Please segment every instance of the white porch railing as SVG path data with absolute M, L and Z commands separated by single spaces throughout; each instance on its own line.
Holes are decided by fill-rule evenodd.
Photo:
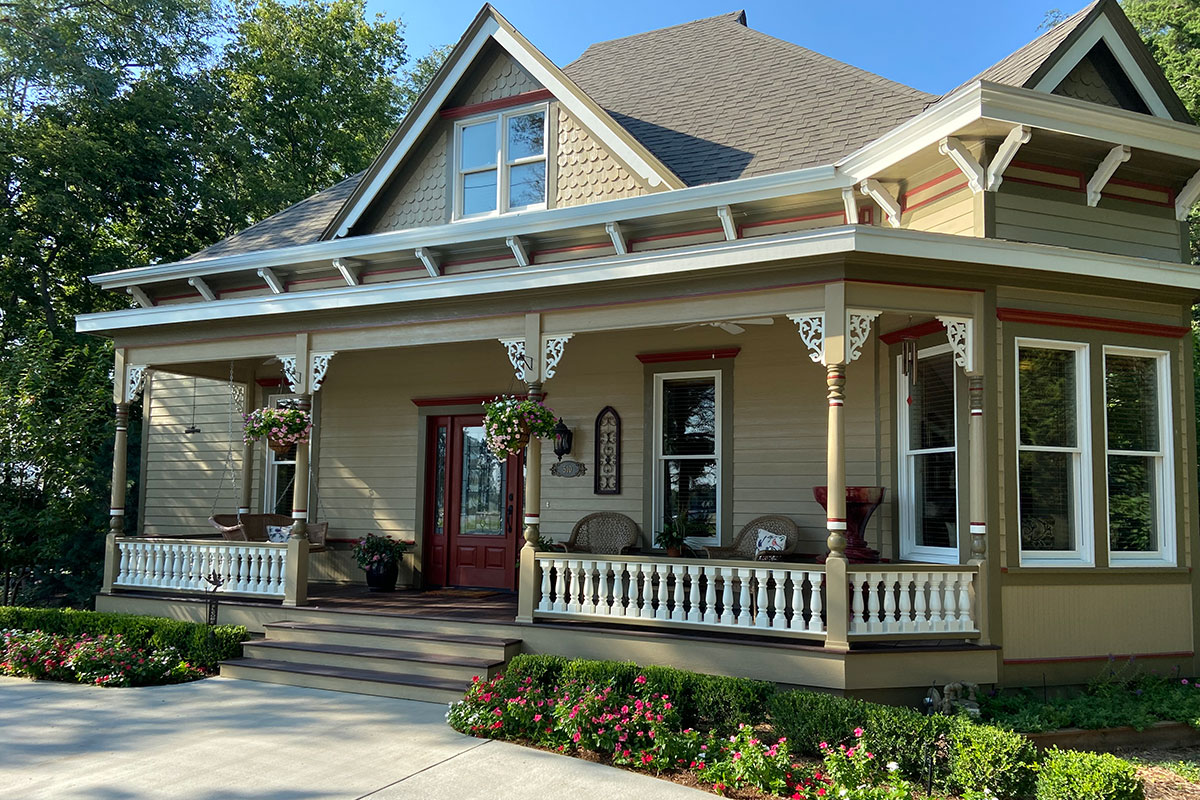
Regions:
M 761 562 L 696 559 L 678 560 L 638 556 L 599 556 L 576 554 L 537 553 L 535 560 L 538 570 L 534 585 L 540 592 L 534 608 L 534 618 L 559 618 L 640 624 L 666 623 L 672 627 L 696 627 L 740 633 L 824 638 L 825 624 L 822 616 L 824 572 L 820 565 L 795 566 Z
M 973 566 L 942 566 L 912 564 L 870 568 L 854 567 L 847 574 L 851 594 L 849 634 L 853 636 L 886 635 L 882 638 L 948 636 L 978 634 L 977 568 Z
M 234 542 L 210 540 L 158 539 L 135 537 L 115 537 L 115 545 L 119 559 L 112 585 L 124 589 L 165 589 L 186 592 L 201 592 L 210 587 L 204 578 L 214 572 L 223 580 L 220 593 L 265 597 L 284 598 L 287 573 L 288 544 L 284 543 Z

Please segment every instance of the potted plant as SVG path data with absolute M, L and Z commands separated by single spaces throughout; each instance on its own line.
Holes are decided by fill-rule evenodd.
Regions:
M 365 571 L 369 591 L 394 591 L 397 583 L 400 562 L 407 549 L 407 544 L 399 540 L 384 536 L 369 534 L 353 546 L 353 555 L 358 565 Z
M 257 409 L 244 416 L 244 443 L 265 439 L 272 450 L 278 454 L 287 454 L 294 446 L 308 443 L 312 426 L 311 417 L 308 412 L 298 409 L 268 407 Z
M 711 526 L 707 522 L 689 517 L 686 513 L 682 513 L 677 516 L 665 518 L 662 529 L 656 537 L 657 544 L 665 549 L 668 557 L 676 558 L 681 556 L 683 547 L 687 539 L 694 536 L 708 536 L 711 532 Z
M 485 410 L 484 429 L 488 448 L 496 458 L 503 460 L 521 451 L 528 443 L 531 437 L 548 438 L 553 435 L 556 419 L 554 412 L 542 402 L 511 396 L 500 396 L 491 401 L 483 404 Z

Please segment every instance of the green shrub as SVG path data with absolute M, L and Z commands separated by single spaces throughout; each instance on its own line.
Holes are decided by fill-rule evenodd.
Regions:
M 531 677 L 535 683 L 552 686 L 556 683 L 576 681 L 582 684 L 611 685 L 618 694 L 628 694 L 634 690 L 634 681 L 640 675 L 644 676 L 651 690 L 670 697 L 679 711 L 684 725 L 728 732 L 736 730 L 739 724 L 754 724 L 764 717 L 768 698 L 776 691 L 772 683 L 741 678 L 703 674 L 662 666 L 640 666 L 633 662 L 573 660 L 551 655 L 520 654 L 512 659 L 507 670 L 507 677 L 515 683 Z
M 909 780 L 924 783 L 928 777 L 930 759 L 932 760 L 935 785 L 943 786 L 948 778 L 951 735 L 957 725 L 962 724 L 957 718 L 938 715 L 927 716 L 913 709 L 867 703 L 864 742 L 871 751 L 886 755 L 888 760 L 896 762 L 899 774 Z
M 822 752 L 821 743 L 825 742 L 834 745 L 850 741 L 853 737 L 853 731 L 867 722 L 867 704 L 859 700 L 810 691 L 789 691 L 777 693 L 769 698 L 767 706 L 776 733 L 788 739 L 795 755 L 820 756 Z
M 1055 749 L 1046 753 L 1037 778 L 1037 800 L 1077 800 L 1082 797 L 1091 800 L 1144 800 L 1144 791 L 1133 764 L 1111 755 Z
M 39 630 L 51 634 L 70 636 L 120 634 L 131 647 L 153 650 L 176 649 L 183 659 L 206 671 L 214 671 L 221 661 L 241 657 L 241 643 L 250 637 L 245 627 L 227 625 L 210 627 L 202 624 L 156 617 L 61 609 L 47 609 L 12 607 L 0 607 L 0 629 L 31 631 Z
M 951 790 L 960 792 L 988 790 L 999 798 L 1027 798 L 1033 795 L 1036 783 L 1038 756 L 1035 746 L 1023 735 L 998 727 L 974 724 L 964 719 L 959 719 L 950 733 L 950 767 L 948 784 Z

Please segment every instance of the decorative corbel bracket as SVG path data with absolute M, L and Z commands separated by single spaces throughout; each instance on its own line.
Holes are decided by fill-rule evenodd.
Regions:
M 1177 195 L 1175 203 L 1175 216 L 1178 221 L 1187 221 L 1192 208 L 1200 197 L 1200 171 L 1197 171 L 1187 182 Z
M 861 192 L 874 200 L 884 212 L 889 224 L 896 228 L 900 228 L 902 210 L 898 201 L 878 180 L 870 178 L 862 181 L 859 187 Z
M 422 262 L 430 276 L 436 278 L 441 276 L 441 263 L 440 256 L 437 252 L 426 247 L 417 247 L 414 252 L 415 257 Z
M 938 152 L 949 157 L 968 180 L 968 185 L 973 193 L 977 194 L 983 191 L 986 179 L 986 174 L 984 169 L 966 146 L 957 137 L 945 137 L 939 143 Z
M 948 340 L 954 355 L 955 363 L 969 373 L 975 372 L 974 354 L 973 317 L 938 316 L 937 319 L 945 326 Z
M 355 259 L 349 258 L 334 259 L 332 263 L 334 267 L 340 274 L 347 286 L 356 286 L 360 284 L 361 263 Z
M 288 386 L 289 392 L 296 393 L 301 387 L 301 377 L 297 367 L 297 359 L 295 355 L 278 355 L 277 358 L 281 363 L 284 380 Z
M 1093 207 L 1097 206 L 1102 196 L 1103 190 L 1120 165 L 1128 161 L 1131 156 L 1131 149 L 1125 145 L 1118 145 L 1112 148 L 1097 168 L 1087 185 L 1087 204 Z
M 847 188 L 842 190 L 842 199 L 844 207 L 844 212 L 847 225 L 853 225 L 858 224 L 858 209 L 855 194 L 853 188 Z
M 126 367 L 126 397 L 128 402 L 134 401 L 142 392 L 149 374 L 148 367 L 144 365 L 130 365 Z
M 309 389 L 310 393 L 316 393 L 320 389 L 328 370 L 331 359 L 336 355 L 336 351 L 328 351 L 330 352 L 310 353 L 310 370 Z
M 605 224 L 605 229 L 611 240 L 614 249 L 617 255 L 626 255 L 628 251 L 627 241 L 621 228 L 619 223 L 615 222 L 609 222 Z
M 525 380 L 525 375 L 526 367 L 532 364 L 527 364 L 525 350 L 525 341 L 522 337 L 521 339 L 503 339 L 497 340 L 505 347 L 507 356 L 513 368 L 517 380 L 521 381 Z
M 531 264 L 531 260 L 524 242 L 519 236 L 510 236 L 506 238 L 506 244 L 510 249 L 519 267 L 526 267 Z
M 733 218 L 733 214 L 730 206 L 726 205 L 716 207 L 716 214 L 720 220 L 726 241 L 734 241 L 739 238 L 739 234 L 737 226 Z
M 563 356 L 566 343 L 573 337 L 573 333 L 542 336 L 542 346 L 543 362 L 541 371 L 540 380 L 547 380 L 555 376 L 557 367 Z M 534 367 L 533 356 L 527 355 L 525 338 L 520 338 L 497 340 L 503 345 L 517 380 L 522 381 L 526 380 L 526 370 Z
M 824 364 L 824 312 L 807 312 L 786 315 L 798 326 L 798 331 L 803 343 L 808 349 L 811 360 L 816 363 Z
M 286 293 L 286 287 L 284 283 L 271 268 L 260 268 L 257 271 L 257 276 L 263 280 L 275 295 Z
M 846 329 L 849 340 L 849 347 L 847 353 L 847 363 L 853 362 L 861 356 L 862 348 L 869 337 L 872 324 L 881 312 L 877 310 L 855 309 L 847 309 L 847 322 Z
M 143 308 L 149 308 L 155 305 L 153 299 L 140 286 L 128 286 L 126 292 Z
M 1031 139 L 1031 127 L 1023 125 L 1019 125 L 1011 129 L 994 156 L 987 169 L 986 184 L 985 190 L 995 192 L 1003 182 L 1003 174 L 1013 160 L 1020 148 Z
M 187 280 L 187 283 L 197 290 L 204 300 L 211 302 L 217 299 L 216 293 L 212 290 L 204 279 L 200 277 L 192 277 Z

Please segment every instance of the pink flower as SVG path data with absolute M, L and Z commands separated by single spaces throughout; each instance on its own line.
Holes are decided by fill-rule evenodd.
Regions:
M 854 734 L 857 738 L 861 738 L 864 734 L 864 730 L 860 727 L 854 728 Z

